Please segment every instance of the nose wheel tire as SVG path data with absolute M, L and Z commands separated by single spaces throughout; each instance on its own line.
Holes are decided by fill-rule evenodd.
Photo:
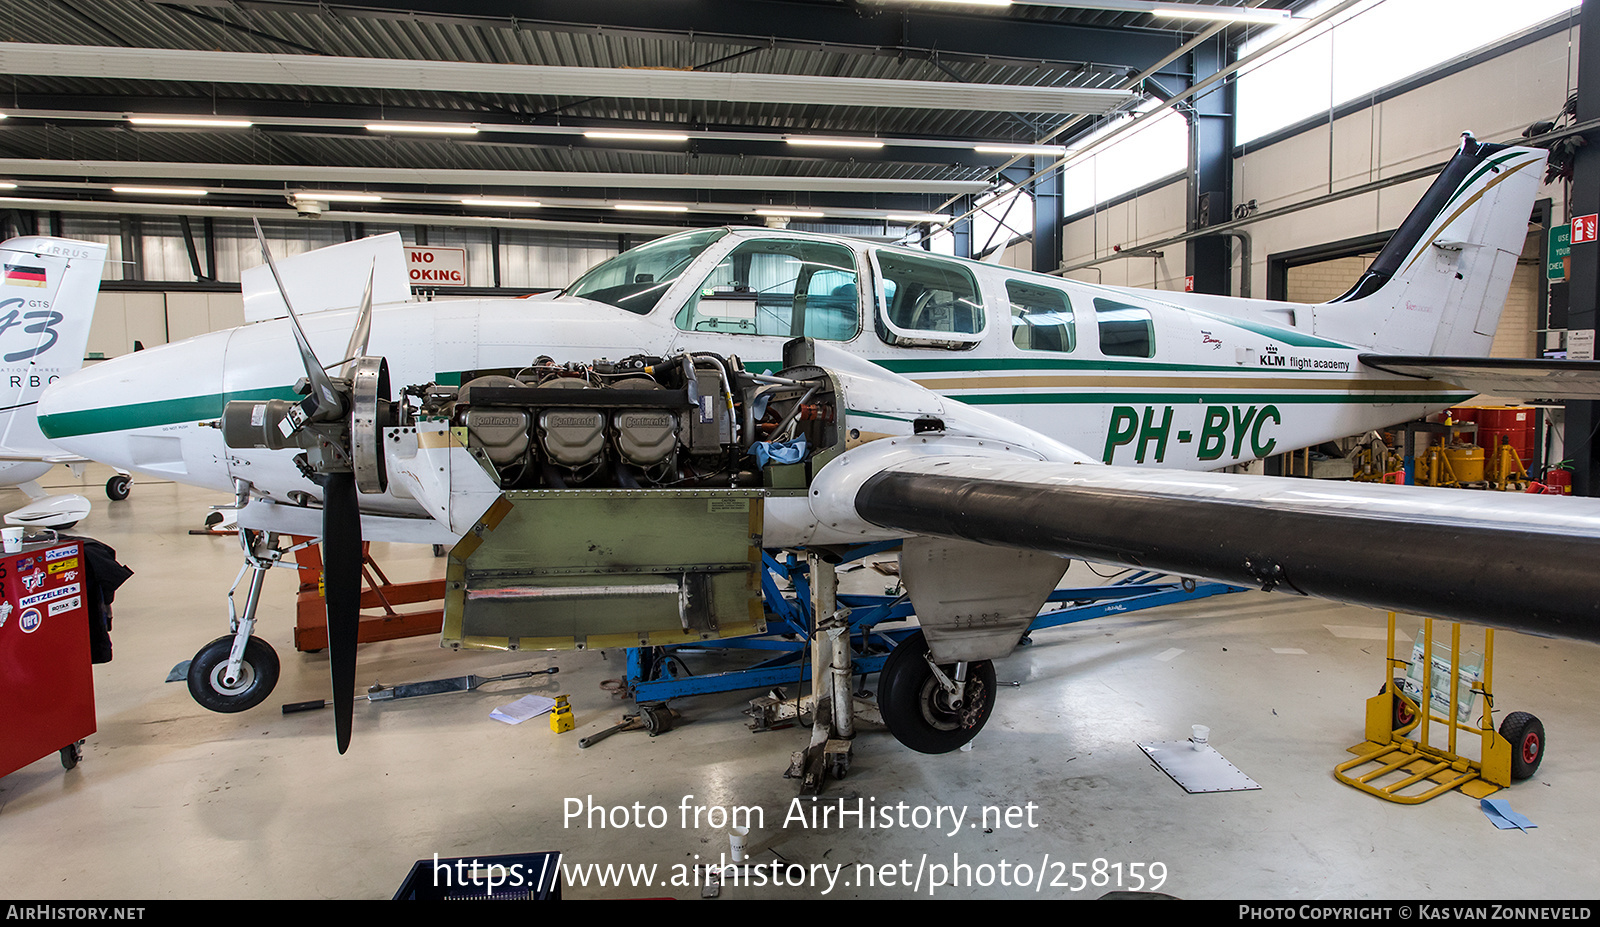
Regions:
M 260 704 L 273 690 L 278 679 L 280 666 L 277 654 L 269 644 L 255 637 L 248 638 L 237 678 L 230 684 L 226 678 L 227 665 L 234 638 L 229 634 L 211 642 L 201 649 L 191 661 L 187 678 L 188 688 L 195 701 L 208 710 L 223 713 L 241 712 Z
M 126 500 L 129 496 L 131 487 L 131 478 L 125 475 L 117 474 L 110 478 L 105 485 L 105 491 L 109 500 L 114 501 Z
M 964 696 L 960 705 L 953 705 L 948 694 L 940 685 L 925 657 L 929 648 L 920 630 L 904 640 L 887 658 L 880 673 L 878 696 L 879 708 L 884 721 L 895 738 L 910 749 L 926 754 L 940 754 L 957 750 L 980 732 L 991 714 L 996 687 L 996 676 L 992 661 L 969 662 Z M 953 663 L 940 665 L 940 670 L 953 680 L 956 671 Z
M 1546 744 L 1543 725 L 1536 716 L 1526 712 L 1513 712 L 1504 718 L 1498 732 L 1510 743 L 1512 750 L 1511 776 L 1515 780 L 1522 780 L 1532 777 L 1541 763 Z

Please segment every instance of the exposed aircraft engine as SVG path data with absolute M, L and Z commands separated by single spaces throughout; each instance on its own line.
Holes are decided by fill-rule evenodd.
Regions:
M 823 374 L 800 379 L 750 373 L 736 360 L 709 354 L 686 354 L 667 358 L 639 355 L 622 360 L 559 364 L 545 357 L 520 370 L 469 371 L 458 389 L 433 385 L 405 389 L 414 417 L 444 419 L 465 432 L 467 446 L 491 466 L 502 489 L 651 488 L 713 486 L 760 486 L 763 482 L 754 446 L 782 447 L 792 456 L 805 456 L 835 444 L 833 390 Z

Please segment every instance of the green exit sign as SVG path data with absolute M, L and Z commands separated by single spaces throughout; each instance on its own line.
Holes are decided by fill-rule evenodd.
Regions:
M 1548 240 L 1547 279 L 1551 282 L 1566 281 L 1571 252 L 1571 225 L 1563 224 L 1550 229 Z

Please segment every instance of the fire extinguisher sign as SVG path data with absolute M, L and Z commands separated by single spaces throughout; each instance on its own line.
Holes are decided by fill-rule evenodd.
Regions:
M 1583 216 L 1575 217 L 1571 224 L 1571 244 L 1576 244 L 1596 241 L 1600 230 L 1600 214 L 1590 214 Z

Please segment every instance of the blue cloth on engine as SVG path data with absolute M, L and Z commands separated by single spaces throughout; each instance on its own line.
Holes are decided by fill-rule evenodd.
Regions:
M 789 441 L 756 442 L 748 451 L 757 458 L 758 468 L 765 468 L 769 462 L 777 464 L 790 464 L 799 462 L 804 459 L 807 447 L 805 437 L 801 435 Z

